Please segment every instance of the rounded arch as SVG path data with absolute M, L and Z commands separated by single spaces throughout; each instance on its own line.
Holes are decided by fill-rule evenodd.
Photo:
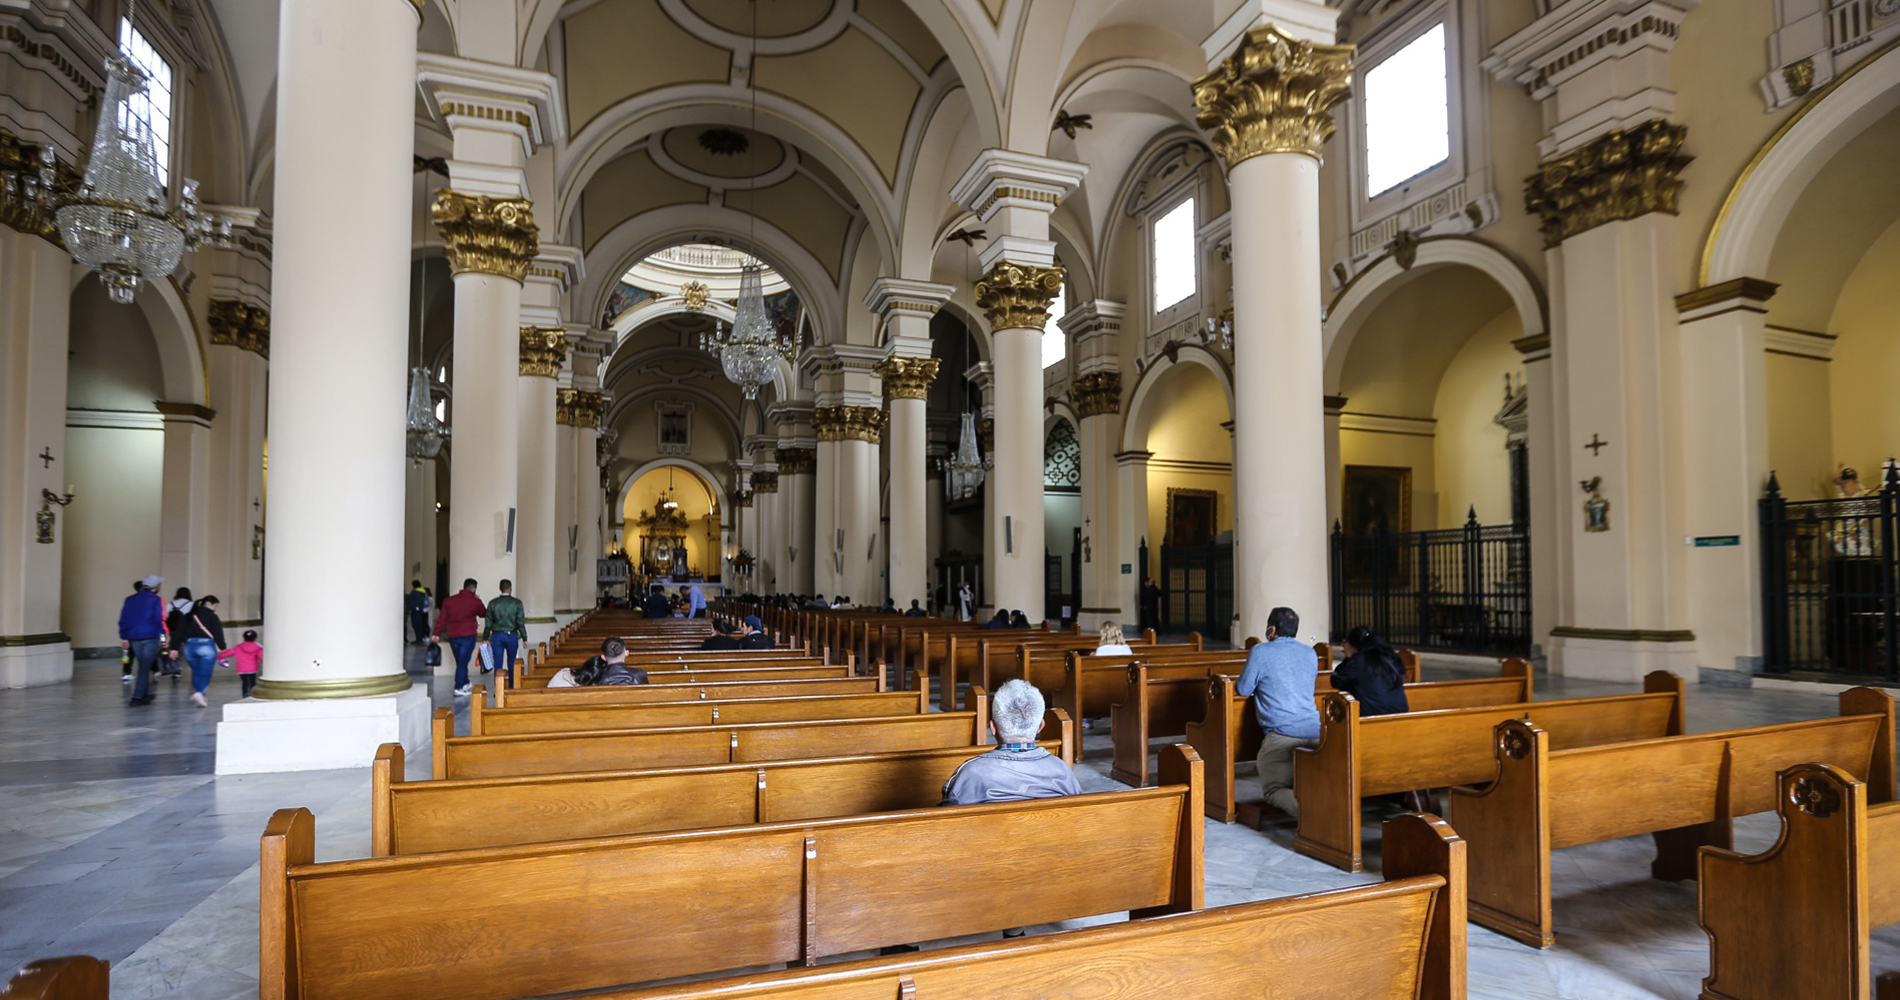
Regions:
M 1717 214 L 1703 251 L 1699 278 L 1704 287 L 1746 277 L 1764 278 L 1776 243 L 1795 203 L 1816 176 L 1848 142 L 1900 106 L 1900 38 L 1849 69 L 1801 107 L 1768 140 L 1742 172 Z
M 175 284 L 168 278 L 163 280 L 141 282 L 134 304 L 147 320 L 157 345 L 167 401 L 207 405 L 209 397 L 209 376 L 194 317 Z M 74 265 L 68 294 L 77 291 L 82 283 L 94 277 L 91 271 L 80 265 Z
M 728 501 L 728 492 L 718 477 L 705 467 L 687 458 L 676 456 L 666 456 L 649 461 L 635 468 L 616 489 L 616 500 L 611 510 L 612 524 L 624 524 L 624 510 L 627 497 L 634 484 L 650 472 L 670 467 L 683 469 L 703 481 L 712 492 L 719 507 L 722 526 L 728 525 L 731 507 Z
M 1425 237 L 1418 242 L 1416 259 L 1409 268 L 1401 267 L 1396 257 L 1389 252 L 1361 271 L 1336 297 L 1324 320 L 1322 338 L 1325 367 L 1324 384 L 1328 392 L 1336 392 L 1353 343 L 1367 320 L 1395 290 L 1432 272 L 1450 266 L 1472 267 L 1492 279 L 1510 298 L 1518 314 L 1525 338 L 1544 334 L 1547 329 L 1547 305 L 1542 287 L 1523 264 L 1485 240 L 1461 236 Z
M 1147 412 L 1149 396 L 1168 371 L 1180 365 L 1197 365 L 1208 370 L 1221 387 L 1229 414 L 1233 412 L 1235 400 L 1232 380 L 1224 362 L 1216 355 L 1202 347 L 1193 345 L 1177 345 L 1172 353 L 1165 352 L 1157 356 L 1141 374 L 1124 412 L 1119 451 L 1141 450 L 1145 442 L 1147 426 L 1152 422 L 1154 414 Z M 1142 440 L 1135 440 L 1137 428 L 1141 430 Z

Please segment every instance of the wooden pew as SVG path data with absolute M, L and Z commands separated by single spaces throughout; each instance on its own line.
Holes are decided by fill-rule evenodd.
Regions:
M 1068 632 L 1048 632 L 1033 630 L 999 630 L 982 629 L 966 633 L 952 633 L 948 636 L 945 655 L 938 661 L 926 661 L 926 676 L 933 665 L 940 684 L 938 703 L 941 709 L 947 711 L 957 707 L 958 685 L 969 684 L 991 690 L 996 688 L 982 681 L 985 676 L 994 676 L 995 687 L 1014 676 L 999 670 L 1005 663 L 1015 662 L 1030 649 L 1057 650 L 1060 656 L 1071 650 L 1094 651 L 1099 638 Z
M 605 687 L 521 688 L 509 689 L 503 684 L 494 690 L 496 707 L 522 707 L 553 704 L 602 703 L 635 703 L 723 698 L 789 696 L 794 695 L 875 693 L 885 689 L 880 677 L 841 677 L 726 681 L 722 676 L 707 680 L 695 679 L 688 681 Z
M 747 762 L 987 744 L 988 738 L 988 695 L 979 693 L 971 711 L 860 719 L 584 731 L 546 734 L 453 736 L 453 713 L 444 707 L 435 712 L 432 766 L 433 777 L 487 777 Z
M 384 744 L 372 768 L 371 855 L 383 856 L 840 816 L 937 806 L 945 783 L 955 768 L 988 747 L 972 746 L 824 758 L 640 770 L 604 771 L 502 778 L 404 781 L 401 744 Z M 1054 711 L 1045 732 L 1058 734 L 1040 745 L 1065 758 L 1073 733 L 1067 718 Z
M 1229 1000 L 1236 997 L 1297 997 L 1306 1000 L 1464 1000 L 1466 985 L 1462 842 L 1443 821 L 1425 814 L 1406 814 L 1385 823 L 1386 858 L 1382 883 L 1000 942 L 986 942 L 910 955 L 604 994 L 599 1000 L 990 1000 L 999 996 L 1092 1000 L 1106 997 Z
M 672 671 L 648 671 L 649 684 L 697 683 L 703 680 L 729 681 L 818 679 L 825 678 L 841 679 L 854 676 L 849 668 L 842 666 L 763 667 L 752 668 L 735 665 L 729 668 L 703 670 L 695 668 Z M 517 687 L 530 690 L 545 690 L 552 674 L 517 679 Z
M 21 967 L 0 992 L 0 1000 L 108 1000 L 109 964 L 95 957 L 81 955 L 34 960 Z
M 927 698 L 911 692 L 789 696 L 727 699 L 697 699 L 667 702 L 582 702 L 521 707 L 487 708 L 479 691 L 470 703 L 469 735 L 495 735 L 692 726 L 882 717 L 928 712 Z
M 1860 686 L 1840 694 L 1840 717 L 1556 751 L 1548 733 L 1533 723 L 1510 719 L 1497 725 L 1494 742 L 1495 780 L 1482 789 L 1453 787 L 1449 819 L 1471 845 L 1471 919 L 1532 946 L 1548 947 L 1552 942 L 1550 855 L 1554 849 L 1648 833 L 1655 836 L 1658 855 L 1651 867 L 1653 877 L 1669 880 L 1696 878 L 1697 847 L 1730 847 L 1732 818 L 1774 808 L 1778 771 L 1810 761 L 1832 764 L 1867 782 L 1869 799 L 1887 803 L 1895 798 L 1894 701 L 1887 691 Z
M 1556 750 L 1681 735 L 1684 727 L 1684 680 L 1671 672 L 1654 671 L 1644 679 L 1644 694 L 1421 711 L 1361 718 L 1359 703 L 1349 695 L 1333 691 L 1322 698 L 1320 746 L 1294 750 L 1294 792 L 1300 806 L 1294 850 L 1348 871 L 1361 869 L 1361 802 L 1364 797 L 1485 782 L 1496 774 L 1492 744 L 1497 724 L 1506 719 L 1527 719 L 1544 730 Z M 1406 686 L 1420 693 L 1437 685 Z
M 1223 675 L 1208 679 L 1198 720 L 1184 724 L 1185 739 L 1201 753 L 1209 768 L 1207 816 L 1231 823 L 1239 819 L 1240 807 L 1234 793 L 1234 765 L 1255 760 L 1262 737 L 1251 697 L 1236 694 L 1237 676 Z M 1519 692 L 1530 693 L 1530 670 L 1527 660 L 1501 662 L 1499 678 L 1407 684 L 1408 706 L 1418 711 L 1511 704 Z M 1331 690 L 1328 673 L 1316 676 L 1316 697 Z
M 1766 853 L 1750 856 L 1715 847 L 1702 847 L 1699 860 L 1699 920 L 1710 939 L 1710 970 L 1701 996 L 1707 1000 L 1775 1000 L 1795 996 L 1808 1000 L 1871 1000 L 1870 930 L 1900 922 L 1900 802 L 1868 803 L 1869 787 L 1839 767 L 1808 762 L 1782 771 L 1777 777 L 1776 807 L 1781 823 L 1781 837 Z M 1881 977 L 1900 987 L 1900 977 Z
M 1135 917 L 1197 910 L 1203 906 L 1203 823 L 1197 814 L 1200 768 L 1190 748 L 1176 747 L 1166 754 L 1163 787 L 1047 799 L 350 861 L 314 864 L 314 821 L 308 809 L 282 810 L 273 816 L 261 840 L 260 1000 L 495 1000 L 585 990 L 778 962 L 814 964 L 821 956 L 1121 911 Z

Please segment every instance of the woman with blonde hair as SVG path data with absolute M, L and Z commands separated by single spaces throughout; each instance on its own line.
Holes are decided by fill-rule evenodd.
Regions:
M 1119 624 L 1113 621 L 1104 621 L 1100 627 L 1100 639 L 1095 655 L 1099 656 L 1132 655 L 1132 649 L 1127 643 Z

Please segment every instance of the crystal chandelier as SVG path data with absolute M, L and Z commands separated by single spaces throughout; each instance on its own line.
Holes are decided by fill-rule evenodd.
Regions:
M 436 458 L 451 432 L 448 427 L 436 419 L 431 400 L 429 371 L 416 367 L 412 372 L 407 415 L 407 455 L 419 464 L 423 460 Z
M 758 388 L 773 381 L 781 362 L 792 363 L 796 356 L 796 337 L 779 335 L 766 312 L 762 291 L 763 266 L 751 261 L 742 268 L 735 320 L 730 328 L 723 328 L 716 320 L 712 330 L 701 335 L 700 348 L 719 357 L 727 380 L 740 386 L 746 399 L 756 399 Z
M 183 180 L 178 212 L 168 211 L 158 176 L 154 138 L 149 120 L 130 111 L 129 100 L 146 89 L 147 76 L 122 50 L 104 60 L 108 84 L 90 155 L 78 193 L 59 202 L 54 218 L 65 246 L 77 261 L 98 273 L 113 302 L 131 304 L 140 282 L 165 277 L 177 268 L 183 252 L 209 241 L 229 243 L 229 222 L 221 222 L 216 233 L 198 214 L 197 181 Z M 135 17 L 135 3 L 127 11 L 128 22 Z
M 962 416 L 962 427 L 957 451 L 949 461 L 946 488 L 949 499 L 953 501 L 966 499 L 974 495 L 984 482 L 985 468 L 978 452 L 974 413 L 966 412 Z

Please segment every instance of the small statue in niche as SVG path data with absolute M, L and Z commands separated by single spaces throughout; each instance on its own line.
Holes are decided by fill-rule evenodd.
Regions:
M 1597 476 L 1580 483 L 1581 488 L 1591 496 L 1584 502 L 1584 511 L 1585 517 L 1584 528 L 1586 532 L 1606 532 L 1610 530 L 1609 519 L 1610 502 L 1599 494 L 1603 477 Z

